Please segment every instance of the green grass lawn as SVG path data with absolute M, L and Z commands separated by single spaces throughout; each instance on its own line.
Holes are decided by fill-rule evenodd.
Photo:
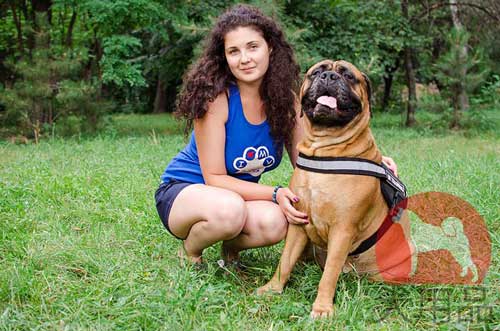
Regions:
M 245 252 L 242 259 L 251 268 L 244 274 L 228 273 L 216 266 L 220 246 L 206 249 L 207 271 L 202 272 L 180 267 L 175 255 L 180 243 L 168 234 L 157 217 L 153 195 L 166 164 L 185 144 L 180 128 L 168 115 L 124 115 L 115 117 L 113 127 L 98 137 L 81 139 L 48 139 L 37 145 L 15 145 L 0 142 L 0 330 L 340 330 L 466 330 L 471 329 L 490 330 L 499 325 L 500 246 L 500 138 L 496 133 L 468 138 L 456 133 L 436 136 L 426 131 L 399 128 L 399 116 L 384 115 L 374 119 L 374 134 L 383 153 L 394 158 L 398 164 L 401 177 L 412 194 L 425 191 L 443 191 L 459 196 L 473 205 L 484 218 L 489 228 L 492 244 L 492 263 L 483 288 L 485 296 L 480 302 L 472 303 L 466 295 L 468 288 L 440 286 L 436 291 L 427 286 L 393 286 L 372 282 L 352 274 L 342 275 L 338 284 L 335 318 L 314 322 L 308 317 L 321 274 L 319 268 L 311 264 L 298 265 L 287 288 L 281 296 L 257 297 L 252 292 L 270 278 L 278 261 L 282 245 Z M 291 173 L 291 166 L 285 161 L 277 170 L 263 177 L 263 184 L 286 184 Z M 462 321 L 478 304 L 491 308 L 491 315 L 482 313 L 483 321 Z M 443 295 L 434 309 L 428 295 L 435 292 Z

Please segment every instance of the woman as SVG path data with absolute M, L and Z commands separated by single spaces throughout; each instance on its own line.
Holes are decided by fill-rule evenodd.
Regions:
M 186 75 L 183 88 L 179 96 L 177 114 L 187 119 L 187 131 L 194 125 L 194 131 L 188 144 L 168 165 L 162 177 L 162 182 L 155 195 L 159 216 L 169 232 L 184 242 L 179 254 L 182 258 L 193 263 L 202 263 L 202 250 L 222 240 L 222 255 L 226 263 L 239 265 L 239 252 L 246 249 L 274 245 L 285 237 L 288 223 L 308 224 L 307 215 L 295 209 L 292 204 L 300 200 L 291 190 L 285 187 L 258 184 L 261 174 L 279 166 L 285 146 L 293 166 L 297 157 L 296 144 L 301 136 L 295 97 L 298 87 L 299 68 L 293 56 L 293 51 L 277 24 L 254 7 L 246 5 L 236 5 L 220 16 L 209 36 L 203 54 Z

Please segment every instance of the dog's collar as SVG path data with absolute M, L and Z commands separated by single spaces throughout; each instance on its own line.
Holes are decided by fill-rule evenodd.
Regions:
M 321 173 L 338 174 L 343 174 L 364 175 L 376 177 L 384 179 L 397 190 L 406 196 L 407 193 L 405 185 L 395 176 L 391 170 L 387 168 L 384 164 L 380 165 L 370 160 L 360 158 L 340 157 L 326 157 L 308 156 L 300 153 L 296 162 L 298 168 L 308 171 Z
M 381 189 L 385 200 L 390 210 L 384 221 L 376 232 L 360 244 L 353 252 L 349 253 L 349 256 L 359 255 L 369 249 L 384 235 L 394 222 L 398 221 L 403 209 L 406 209 L 407 197 L 407 192 L 405 186 L 384 163 L 380 165 L 375 162 L 365 159 L 360 158 L 338 157 L 324 157 L 308 156 L 300 153 L 296 162 L 297 167 L 303 170 L 320 173 L 333 174 L 340 174 L 363 175 L 376 177 L 381 180 Z

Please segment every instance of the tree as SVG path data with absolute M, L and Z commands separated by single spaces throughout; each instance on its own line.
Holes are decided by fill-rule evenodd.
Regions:
M 404 61 L 406 82 L 408 89 L 408 98 L 407 109 L 406 126 L 413 126 L 416 122 L 415 118 L 416 104 L 416 83 L 414 67 L 413 61 L 414 55 L 414 50 L 410 44 L 406 44 L 404 48 Z M 405 19 L 409 21 L 408 6 L 408 0 L 402 0 L 401 3 L 402 14 Z
M 79 112 L 78 104 L 85 105 L 85 93 L 89 93 L 101 100 L 112 100 L 117 106 L 112 111 L 145 112 L 161 112 L 174 110 L 176 95 L 182 82 L 183 74 L 200 51 L 201 41 L 208 32 L 217 16 L 236 1 L 232 0 L 194 1 L 160 0 L 119 0 L 113 1 L 91 0 L 0 0 L 0 82 L 3 96 L 18 93 L 16 100 L 40 100 L 40 130 L 65 116 L 76 115 L 85 121 L 92 117 L 83 114 L 93 107 L 83 107 L 84 112 Z M 492 74 L 485 81 L 490 81 L 500 73 L 500 48 L 496 47 L 500 26 L 500 4 L 494 0 L 434 0 L 398 1 L 320 0 L 310 1 L 254 0 L 250 1 L 280 22 L 296 52 L 297 59 L 304 71 L 312 64 L 324 58 L 349 60 L 368 74 L 374 87 L 374 109 L 399 109 L 399 98 L 392 98 L 404 84 L 409 86 L 409 101 L 405 108 L 407 125 L 414 124 L 417 105 L 415 83 L 436 83 L 444 95 L 463 112 L 467 104 L 466 97 L 471 95 L 475 72 L 479 71 L 474 64 L 478 59 L 474 50 L 480 46 L 484 51 L 484 63 L 492 69 Z M 13 116 L 16 111 L 14 104 L 0 101 L 2 124 L 17 123 Z M 34 18 L 41 12 L 46 14 L 47 47 L 40 45 L 38 25 Z M 29 81 L 38 87 L 49 86 L 46 97 L 33 99 L 33 92 L 26 91 Z M 470 34 L 466 43 L 449 35 L 451 28 L 459 25 Z M 452 41 L 462 43 L 463 66 L 451 54 L 460 54 Z M 457 98 L 451 97 L 455 78 L 465 84 L 456 88 Z M 69 64 L 56 73 L 46 71 L 63 63 Z M 30 133 L 36 126 L 36 118 L 32 113 L 34 122 L 28 125 Z M 26 69 L 38 70 L 40 75 L 32 75 Z M 30 97 L 22 98 L 23 92 Z
M 458 15 L 457 0 L 449 0 L 451 14 L 454 27 L 458 38 L 454 39 L 458 42 L 451 47 L 457 47 L 458 63 L 460 64 L 458 72 L 459 80 L 455 86 L 456 94 L 453 98 L 454 100 L 455 115 L 452 125 L 454 127 L 458 125 L 459 113 L 465 112 L 469 107 L 469 102 L 466 90 L 465 83 L 467 72 L 467 66 L 466 66 L 468 54 L 467 47 L 467 38 L 463 26 Z M 463 34 L 465 36 L 458 36 Z
M 163 4 L 167 9 L 167 14 L 163 21 L 157 24 L 157 28 L 147 31 L 142 38 L 147 56 L 141 57 L 145 67 L 145 74 L 154 90 L 154 101 L 152 107 L 154 113 L 169 112 L 175 110 L 175 102 L 177 93 L 182 82 L 183 75 L 190 63 L 194 61 L 197 53 L 200 49 L 201 42 L 208 32 L 214 20 L 228 5 L 228 1 L 196 1 L 189 4 L 184 3 L 180 4 L 176 1 L 167 1 Z
M 34 33 L 34 44 L 31 53 L 31 57 L 26 57 L 19 60 L 9 62 L 10 68 L 18 78 L 11 87 L 7 87 L 0 97 L 0 101 L 6 105 L 6 110 L 1 119 L 5 123 L 15 124 L 21 134 L 32 137 L 38 142 L 45 129 L 49 128 L 58 120 L 63 119 L 72 114 L 86 119 L 92 129 L 96 129 L 100 113 L 104 109 L 97 101 L 95 96 L 99 93 L 93 84 L 77 79 L 81 66 L 81 61 L 76 54 L 61 51 L 61 49 L 51 44 L 50 39 L 50 25 L 47 12 L 35 12 L 35 25 L 37 29 Z
M 449 36 L 449 51 L 442 55 L 436 65 L 439 71 L 437 75 L 441 82 L 446 86 L 453 108 L 453 115 L 450 122 L 450 128 L 455 129 L 460 128 L 461 121 L 463 113 L 468 109 L 468 93 L 474 90 L 483 80 L 487 72 L 479 67 L 482 62 L 482 53 L 478 50 L 469 55 L 468 52 L 464 56 L 464 48 L 468 48 L 468 42 L 471 36 L 462 28 L 452 30 Z

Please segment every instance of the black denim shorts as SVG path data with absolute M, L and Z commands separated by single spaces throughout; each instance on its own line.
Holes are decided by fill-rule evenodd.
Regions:
M 173 234 L 169 226 L 168 221 L 170 212 L 174 201 L 178 194 L 186 187 L 193 184 L 189 183 L 175 180 L 171 180 L 168 182 L 161 183 L 155 194 L 156 206 L 159 216 L 163 224 L 170 234 L 179 239 L 184 240 L 183 238 L 180 238 Z

